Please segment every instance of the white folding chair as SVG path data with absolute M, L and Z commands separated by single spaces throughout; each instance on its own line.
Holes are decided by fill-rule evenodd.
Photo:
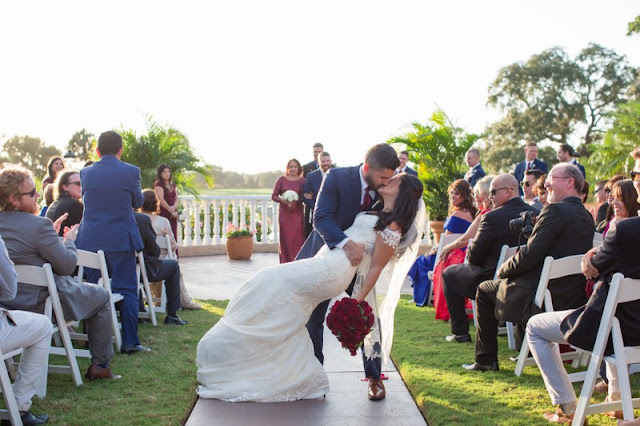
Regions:
M 608 295 L 597 333 L 594 347 L 589 362 L 574 418 L 572 424 L 583 424 L 586 415 L 622 409 L 625 421 L 634 419 L 633 408 L 640 408 L 640 398 L 632 398 L 629 377 L 628 365 L 640 362 L 640 346 L 632 347 L 624 345 L 619 321 L 615 315 L 618 304 L 640 299 L 640 280 L 625 278 L 621 273 L 616 273 L 611 281 Z M 594 386 L 603 359 L 616 365 L 621 396 L 621 401 L 590 404 Z M 612 339 L 614 354 L 605 357 L 604 352 L 607 341 L 610 335 Z M 579 375 L 585 373 L 573 373 Z
M 172 248 L 171 243 L 170 237 L 167 235 L 163 236 L 156 236 L 156 242 L 162 251 L 164 256 L 160 256 L 168 259 L 172 259 L 176 260 L 176 255 Z M 154 306 L 155 311 L 159 313 L 165 313 L 167 300 L 166 293 L 166 289 L 164 285 L 162 285 L 160 298 L 153 297 L 154 304 L 160 302 L 160 306 Z
M 138 262 L 136 266 L 136 271 L 138 279 L 138 294 L 142 290 L 143 297 L 147 302 L 146 312 L 139 312 L 139 317 L 144 318 L 149 318 L 154 326 L 157 326 L 157 322 L 154 305 L 147 273 L 145 266 L 143 252 L 137 252 L 137 258 Z
M 22 425 L 22 423 L 18 407 L 16 402 L 8 369 L 7 370 L 6 361 L 12 360 L 14 356 L 20 355 L 23 351 L 23 348 L 19 348 L 5 354 L 4 355 L 0 349 L 0 356 L 1 360 L 0 364 L 0 382 L 5 403 L 6 409 L 0 409 L 0 418 L 7 419 L 14 425 Z
M 556 259 L 550 256 L 546 256 L 534 299 L 534 303 L 540 308 L 547 312 L 553 312 L 553 307 L 551 294 L 547 287 L 550 280 L 582 273 L 580 266 L 583 254 Z M 528 340 L 525 338 L 522 343 L 520 352 L 516 363 L 515 374 L 520 377 L 525 365 L 536 365 L 534 358 L 529 356 Z M 561 354 L 562 360 L 572 360 L 579 361 L 582 354 L 581 350 L 574 352 L 568 352 Z
M 443 247 L 451 243 L 464 234 L 456 233 L 451 233 L 449 234 L 441 234 L 440 240 L 437 248 L 436 255 L 434 263 L 434 270 L 436 265 L 437 265 L 440 259 Z M 429 281 L 430 279 L 432 282 L 429 294 L 427 295 L 427 299 L 425 305 L 426 307 L 431 303 L 433 296 L 433 270 L 428 272 Z
M 120 325 L 118 321 L 115 304 L 123 299 L 123 295 L 117 293 L 113 293 L 111 289 L 111 281 L 109 275 L 105 256 L 103 251 L 99 249 L 97 253 L 78 249 L 77 252 L 77 263 L 78 269 L 77 280 L 83 283 L 83 276 L 84 268 L 90 268 L 100 270 L 101 277 L 97 284 L 104 287 L 109 293 L 111 301 L 111 309 L 113 333 L 113 339 L 116 346 L 117 353 L 120 352 L 122 344 Z M 87 336 L 84 334 L 73 333 L 71 337 L 74 339 L 86 340 Z
M 48 372 L 71 374 L 76 386 L 80 386 L 83 382 L 80 373 L 77 361 L 76 356 L 90 357 L 89 351 L 87 350 L 73 348 L 68 328 L 74 321 L 66 321 L 64 315 L 58 294 L 57 289 L 51 267 L 48 263 L 40 267 L 28 265 L 15 265 L 15 269 L 17 274 L 17 279 L 19 283 L 28 284 L 41 287 L 47 287 L 49 295 L 45 303 L 44 315 L 52 320 L 55 314 L 54 334 L 59 332 L 63 347 L 50 347 L 50 354 L 61 355 L 66 355 L 69 364 L 68 366 L 58 365 L 49 365 Z
M 593 246 L 594 248 L 599 246 L 603 241 L 603 234 L 601 233 L 596 232 L 595 234 L 594 232 L 593 242 Z

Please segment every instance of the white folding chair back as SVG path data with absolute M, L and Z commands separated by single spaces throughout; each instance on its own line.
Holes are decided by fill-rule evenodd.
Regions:
M 22 426 L 22 423 L 18 407 L 16 402 L 8 369 L 7 370 L 6 361 L 12 360 L 14 356 L 21 354 L 23 352 L 23 348 L 19 348 L 5 354 L 4 355 L 0 349 L 0 380 L 1 388 L 5 402 L 6 409 L 0 409 L 0 418 L 10 420 L 11 424 L 15 426 L 18 425 Z
M 139 317 L 144 318 L 149 318 L 154 326 L 157 326 L 157 322 L 154 305 L 149 282 L 147 272 L 145 266 L 143 252 L 137 252 L 137 258 L 138 262 L 136 266 L 136 270 L 138 279 L 138 293 L 142 291 L 143 296 L 147 303 L 146 312 L 139 312 Z
M 583 255 L 580 254 L 557 259 L 550 256 L 546 256 L 534 299 L 534 303 L 545 312 L 553 312 L 553 307 L 550 290 L 548 290 L 548 284 L 549 280 L 555 279 L 572 275 L 581 274 L 581 269 L 580 265 Z M 528 342 L 525 338 L 522 343 L 515 370 L 516 376 L 521 376 L 523 369 L 525 365 L 535 365 L 535 360 L 527 355 L 529 354 Z M 579 360 L 582 353 L 581 351 L 561 353 L 563 360 Z
M 77 249 L 77 263 L 78 269 L 77 280 L 83 283 L 83 276 L 84 268 L 90 268 L 100 270 L 101 277 L 97 285 L 101 285 L 109 292 L 111 301 L 111 310 L 113 333 L 113 339 L 116 346 L 117 353 L 120 352 L 122 344 L 120 325 L 117 318 L 115 304 L 123 299 L 122 295 L 118 293 L 113 293 L 111 289 L 111 281 L 108 273 L 108 269 L 106 259 L 103 250 L 98 250 L 98 253 Z M 87 336 L 84 334 L 73 333 L 72 338 L 77 338 L 83 340 L 87 340 Z
M 604 238 L 602 233 L 595 232 L 597 233 L 594 233 L 593 243 L 593 247 L 595 248 L 602 244 Z
M 176 255 L 173 249 L 172 250 L 171 240 L 169 235 L 164 235 L 166 236 L 157 236 L 156 238 L 156 242 L 161 249 L 161 250 L 166 251 L 166 258 L 172 259 L 176 259 Z
M 632 398 L 629 377 L 628 365 L 640 362 L 640 346 L 634 347 L 625 347 L 623 341 L 619 322 L 615 315 L 618 304 L 633 301 L 640 299 L 640 280 L 625 278 L 619 272 L 613 276 L 610 286 L 608 295 L 597 333 L 594 348 L 590 358 L 588 368 L 578 402 L 573 424 L 582 424 L 586 415 L 622 409 L 625 420 L 634 420 L 633 408 L 640 408 L 640 398 Z M 599 373 L 600 366 L 603 359 L 608 362 L 615 364 L 617 372 L 621 396 L 621 401 L 590 404 L 594 386 Z M 612 339 L 614 355 L 604 357 L 604 351 L 610 334 Z
M 47 287 L 49 294 L 45 304 L 45 315 L 52 320 L 55 313 L 55 320 L 54 333 L 58 332 L 62 341 L 63 348 L 55 347 L 50 347 L 50 354 L 61 355 L 66 355 L 69 366 L 49 365 L 48 370 L 50 372 L 71 374 L 77 387 L 82 384 L 82 380 L 76 358 L 76 356 L 86 356 L 90 357 L 88 350 L 75 349 L 73 348 L 68 328 L 74 321 L 67 322 L 65 319 L 51 267 L 48 263 L 40 267 L 28 265 L 15 265 L 18 282 L 43 287 Z
M 451 243 L 459 238 L 462 234 L 456 233 L 446 234 L 442 233 L 440 238 L 435 257 L 434 265 L 437 265 L 440 259 L 441 254 L 443 247 Z M 425 306 L 428 306 L 431 302 L 433 295 L 433 270 L 428 272 L 429 281 L 430 279 L 432 282 L 431 287 L 426 301 Z

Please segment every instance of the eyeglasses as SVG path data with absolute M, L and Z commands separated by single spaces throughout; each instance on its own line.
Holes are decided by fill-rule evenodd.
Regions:
M 495 196 L 498 191 L 501 190 L 505 189 L 509 189 L 509 187 L 503 187 L 499 188 L 493 189 L 490 191 L 491 196 Z
M 605 195 L 606 194 L 610 194 L 612 191 L 612 189 L 610 188 L 604 188 Z
M 524 181 L 519 184 L 523 187 L 527 187 L 531 186 L 531 183 L 528 181 Z
M 35 196 L 36 192 L 36 187 L 34 187 L 31 191 L 22 193 L 19 193 L 20 196 L 24 196 L 27 195 L 32 198 Z
M 635 182 L 640 182 L 640 172 L 632 171 L 631 170 L 630 176 L 631 174 L 631 179 Z

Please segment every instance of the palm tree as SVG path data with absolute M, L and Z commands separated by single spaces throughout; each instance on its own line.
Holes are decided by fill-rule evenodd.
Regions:
M 197 195 L 198 193 L 195 183 L 196 176 L 201 174 L 210 188 L 213 184 L 212 173 L 208 166 L 203 165 L 201 158 L 193 151 L 186 136 L 178 130 L 172 127 L 159 125 L 150 115 L 146 117 L 147 134 L 138 136 L 134 130 L 122 129 L 118 132 L 122 135 L 124 151 L 121 160 L 136 165 L 141 169 L 141 183 L 143 188 L 152 188 L 156 178 L 156 170 L 159 164 L 164 163 L 168 164 L 172 171 L 172 179 L 179 191 Z

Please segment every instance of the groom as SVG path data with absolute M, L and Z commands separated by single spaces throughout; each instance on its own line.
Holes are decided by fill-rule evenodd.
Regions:
M 388 184 L 400 164 L 395 150 L 389 144 L 381 143 L 370 148 L 366 154 L 364 163 L 358 166 L 333 169 L 325 178 L 319 192 L 314 212 L 314 228 L 295 259 L 312 258 L 325 243 L 332 250 L 337 247 L 343 249 L 352 265 L 356 266 L 362 261 L 364 246 L 349 239 L 343 232 L 353 224 L 358 212 L 370 210 L 379 210 L 382 206 L 377 201 L 377 189 Z M 326 300 L 317 306 L 306 325 L 313 343 L 316 357 L 323 364 L 324 358 L 322 351 L 323 343 L 323 324 L 330 300 Z M 369 400 L 382 400 L 385 396 L 385 388 L 380 379 L 381 373 L 381 358 L 367 359 L 363 352 L 364 371 L 369 380 L 368 395 Z M 353 280 L 346 292 L 350 294 L 353 288 Z

